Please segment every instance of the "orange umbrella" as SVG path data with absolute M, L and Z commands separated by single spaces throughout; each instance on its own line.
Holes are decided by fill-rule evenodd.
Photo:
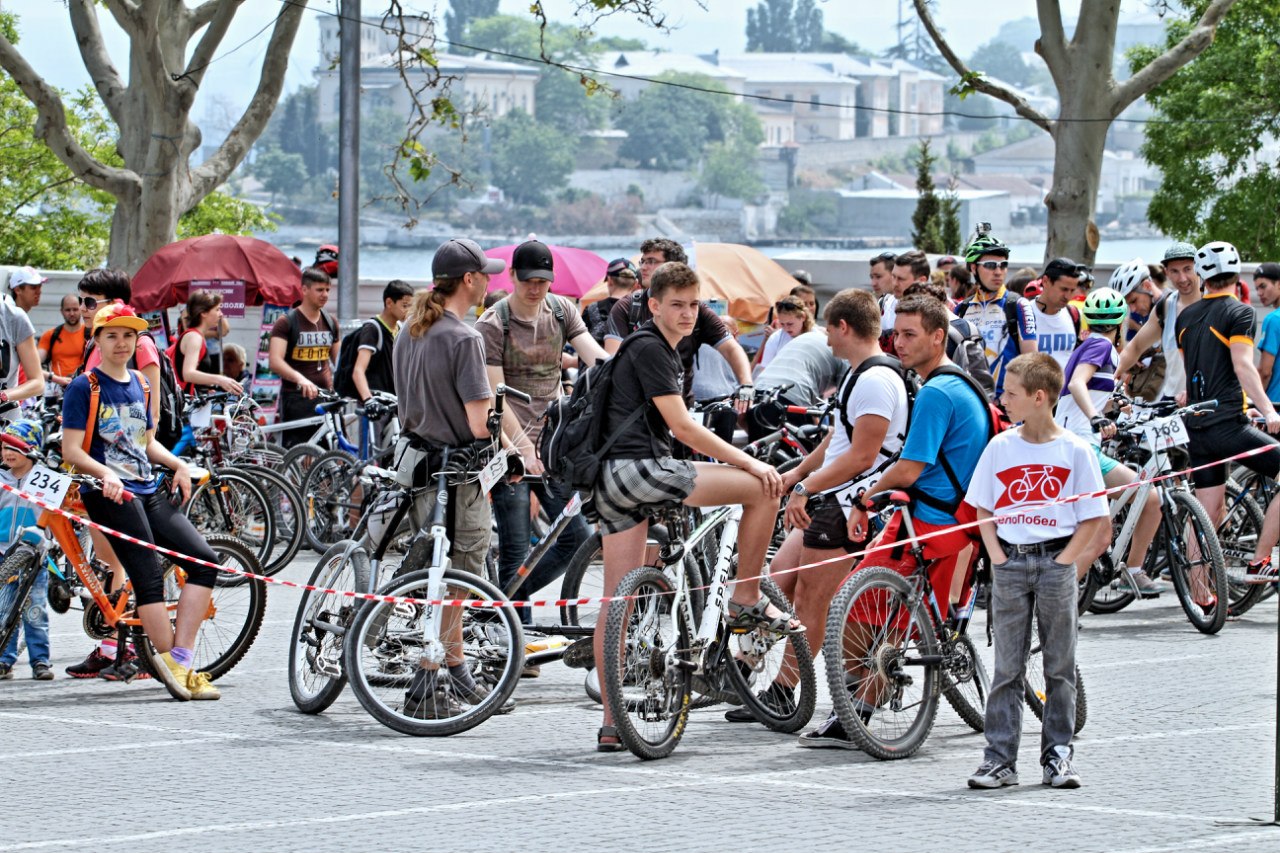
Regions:
M 784 268 L 758 250 L 745 245 L 722 243 L 694 243 L 690 252 L 690 263 L 697 271 L 702 284 L 702 295 L 704 299 L 719 298 L 728 303 L 728 315 L 736 319 L 757 323 L 765 322 L 770 308 L 776 301 L 787 295 L 797 282 Z M 604 298 L 607 294 L 607 287 L 601 282 L 582 298 L 583 305 Z

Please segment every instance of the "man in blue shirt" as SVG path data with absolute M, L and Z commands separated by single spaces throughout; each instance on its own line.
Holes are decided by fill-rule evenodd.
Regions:
M 1260 357 L 1258 372 L 1267 392 L 1268 398 L 1274 403 L 1280 403 L 1280 372 L 1275 370 L 1275 362 L 1280 350 L 1280 309 L 1280 276 L 1280 263 L 1262 263 L 1255 270 L 1254 289 L 1262 305 L 1271 310 L 1263 319 L 1258 346 Z

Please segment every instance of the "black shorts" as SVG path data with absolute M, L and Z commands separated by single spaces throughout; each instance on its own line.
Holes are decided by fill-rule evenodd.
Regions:
M 851 553 L 859 549 L 859 545 L 848 538 L 847 529 L 847 519 L 837 499 L 832 496 L 824 496 L 820 499 L 816 498 L 809 500 L 806 508 L 810 517 L 810 526 L 803 531 L 803 546 L 810 549 L 829 550 L 843 550 L 847 553 Z
M 1246 421 L 1233 419 L 1202 430 L 1188 430 L 1190 438 L 1188 450 L 1192 467 L 1204 465 L 1260 447 L 1268 446 L 1278 448 L 1270 452 L 1261 453 L 1239 460 L 1241 464 L 1262 475 L 1275 479 L 1280 472 L 1280 441 L 1271 435 L 1249 425 Z M 1227 477 L 1228 463 L 1221 463 L 1192 473 L 1195 488 L 1208 488 L 1225 485 Z

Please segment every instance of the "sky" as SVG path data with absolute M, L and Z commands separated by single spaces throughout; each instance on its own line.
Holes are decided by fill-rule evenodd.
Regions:
M 744 52 L 746 12 L 755 3 L 732 0 L 656 0 L 668 17 L 669 33 L 657 31 L 621 14 L 599 23 L 596 33 L 642 38 L 653 48 L 706 54 L 719 47 L 722 53 Z M 233 111 L 247 103 L 255 86 L 273 18 L 279 11 L 279 0 L 248 0 L 238 13 L 207 76 L 193 115 L 200 121 L 212 110 Z M 47 0 L 6 0 L 2 8 L 20 15 L 21 48 L 36 70 L 61 89 L 75 89 L 90 83 L 81 63 L 64 4 Z M 962 57 L 994 36 L 1004 22 L 1035 15 L 1035 0 L 1006 0 L 996 3 L 968 0 L 938 0 L 935 16 Z M 877 52 L 894 43 L 899 2 L 892 0 L 819 0 L 827 28 Z M 336 13 L 338 0 L 313 0 L 295 41 L 285 79 L 285 93 L 310 82 L 317 59 L 319 15 Z M 127 69 L 127 41 L 103 8 L 99 7 L 104 32 L 118 68 Z M 570 22 L 575 8 L 587 0 L 543 0 L 551 19 Z M 408 9 L 434 11 L 442 21 L 449 4 L 408 0 L 404 5 Z M 1149 16 L 1149 0 L 1123 0 L 1122 14 Z M 529 0 L 501 0 L 500 12 L 527 16 Z M 1079 0 L 1062 0 L 1064 18 L 1072 22 L 1079 13 Z M 382 0 L 362 0 L 363 12 L 368 16 L 386 7 Z M 902 0 L 902 16 L 913 21 L 912 3 Z

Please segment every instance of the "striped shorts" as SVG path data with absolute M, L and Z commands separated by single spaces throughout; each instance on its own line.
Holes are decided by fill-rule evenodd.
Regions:
M 645 521 L 648 506 L 668 501 L 686 499 L 694 488 L 695 470 L 692 462 L 665 457 L 663 458 L 606 460 L 602 463 L 599 480 L 592 494 L 593 513 L 599 521 L 600 533 L 607 534 L 623 532 Z

